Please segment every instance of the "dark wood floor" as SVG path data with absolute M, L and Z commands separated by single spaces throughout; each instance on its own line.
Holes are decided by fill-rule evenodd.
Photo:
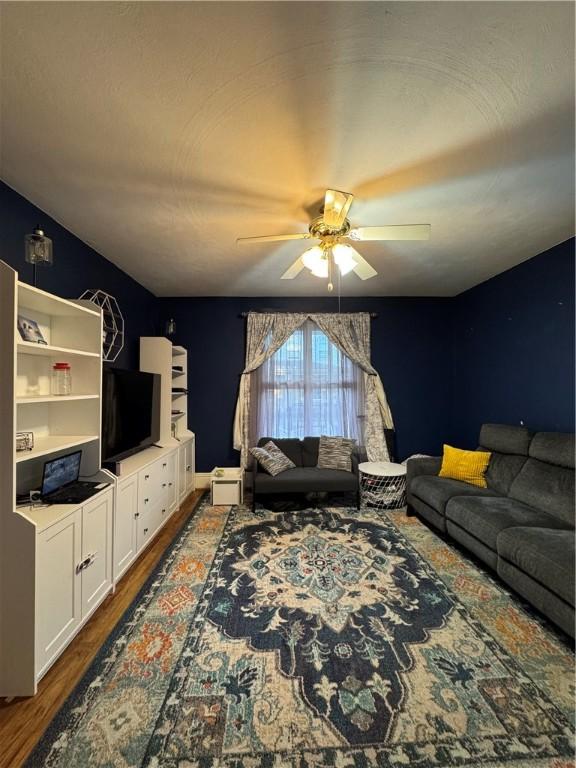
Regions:
M 107 597 L 99 608 L 40 682 L 37 695 L 29 698 L 17 698 L 10 702 L 0 700 L 0 768 L 20 768 L 62 704 L 78 682 L 105 640 L 134 598 L 167 547 L 192 513 L 203 491 L 195 491 L 185 501 L 181 507 L 167 523 L 155 539 L 119 582 L 115 594 Z

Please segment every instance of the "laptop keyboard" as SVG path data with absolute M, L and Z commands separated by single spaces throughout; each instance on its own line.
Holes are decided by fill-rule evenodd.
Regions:
M 82 487 L 59 491 L 52 494 L 46 499 L 49 503 L 75 503 L 83 501 L 98 492 L 98 488 L 94 486 L 84 486 Z

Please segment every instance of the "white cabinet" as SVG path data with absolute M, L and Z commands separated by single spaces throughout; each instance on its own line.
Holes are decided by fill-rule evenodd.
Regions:
M 116 496 L 114 538 L 114 580 L 118 579 L 130 565 L 136 556 L 137 552 L 138 476 L 131 476 L 125 479 L 119 480 L 117 487 Z
M 194 437 L 185 444 L 186 460 L 185 471 L 186 469 L 186 494 L 190 493 L 195 488 L 195 439 Z
M 80 475 L 103 482 L 100 460 L 102 351 L 102 309 L 88 302 L 67 300 L 19 281 L 17 273 L 0 260 L 0 614 L 0 696 L 34 695 L 38 680 L 63 649 L 111 587 L 112 492 L 104 503 L 100 494 L 93 510 L 85 505 L 53 505 L 45 507 L 17 507 L 15 498 L 41 486 L 44 462 L 75 449 L 82 450 Z M 54 363 L 66 360 L 72 367 L 72 390 L 68 395 L 54 396 L 49 385 Z M 44 343 L 24 339 L 17 328 L 19 315 L 36 325 Z M 16 433 L 33 432 L 33 450 L 17 451 Z M 77 573 L 75 568 L 93 554 L 90 564 Z
M 186 445 L 181 445 L 178 450 L 178 498 L 180 502 L 185 498 L 187 487 L 186 483 L 187 479 L 187 475 L 186 466 L 187 466 Z
M 82 619 L 87 618 L 109 592 L 112 584 L 112 529 L 113 495 L 111 490 L 82 506 L 82 537 L 81 558 L 78 566 L 82 579 Z
M 36 680 L 40 677 L 69 642 L 81 626 L 109 592 L 112 585 L 112 524 L 113 492 L 109 490 L 71 512 L 65 517 L 37 534 L 36 613 L 37 617 L 35 651 Z
M 37 606 L 36 659 L 36 677 L 41 674 L 75 634 L 80 625 L 82 617 L 82 595 L 80 574 L 77 569 L 81 559 L 82 509 L 78 509 L 67 517 L 38 534 L 37 543 L 36 602 Z
M 178 499 L 181 503 L 187 495 L 194 489 L 195 483 L 195 439 L 193 437 L 180 445 L 178 451 Z
M 166 521 L 177 508 L 179 500 L 178 489 L 178 450 L 153 448 L 124 461 L 124 474 L 118 478 L 116 492 L 115 524 L 114 535 L 114 566 L 113 573 L 114 583 L 118 580 Z

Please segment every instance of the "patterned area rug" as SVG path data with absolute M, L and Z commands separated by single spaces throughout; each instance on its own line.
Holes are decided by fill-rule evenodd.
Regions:
M 500 585 L 417 521 L 402 514 L 331 507 L 292 512 L 251 511 L 243 507 L 212 507 L 203 502 L 43 738 L 26 765 L 46 767 L 251 768 L 370 768 L 474 766 L 520 768 L 572 768 L 573 758 L 574 658 L 568 646 L 549 628 L 529 614 Z

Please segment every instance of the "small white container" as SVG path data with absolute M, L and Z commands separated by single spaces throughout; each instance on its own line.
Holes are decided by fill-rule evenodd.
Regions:
M 215 468 L 211 474 L 211 505 L 238 505 L 243 503 L 243 470 L 239 468 L 223 468 Z M 218 472 L 222 474 L 215 474 Z

